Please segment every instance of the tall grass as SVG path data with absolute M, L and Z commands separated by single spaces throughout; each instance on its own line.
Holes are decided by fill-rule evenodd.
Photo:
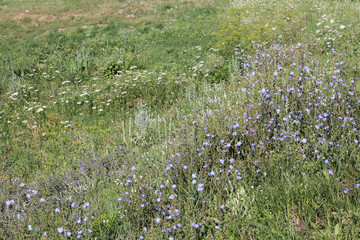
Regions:
M 2 164 L 0 206 L 0 237 L 6 239 L 50 239 L 73 238 L 98 239 L 211 239 L 347 239 L 359 237 L 359 139 L 358 128 L 360 103 L 356 37 L 357 3 L 345 1 L 303 2 L 240 1 L 222 5 L 208 3 L 192 9 L 185 5 L 180 8 L 173 2 L 158 6 L 161 18 L 148 20 L 143 12 L 143 22 L 130 20 L 95 28 L 52 32 L 41 39 L 40 43 L 25 41 L 25 48 L 15 47 L 3 58 L 0 109 Z M 346 17 L 336 20 L 337 13 L 341 13 Z M 268 31 L 262 31 L 264 23 Z

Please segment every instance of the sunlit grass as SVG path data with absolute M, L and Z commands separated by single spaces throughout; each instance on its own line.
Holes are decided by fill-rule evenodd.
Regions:
M 0 173 L 0 239 L 35 239 L 81 238 L 90 239 L 281 239 L 346 239 L 359 237 L 359 194 L 360 182 L 359 153 L 359 84 L 357 55 L 358 49 L 356 2 L 306 1 L 303 5 L 293 1 L 236 1 L 217 3 L 209 1 L 159 1 L 91 2 L 85 7 L 78 1 L 59 2 L 37 1 L 23 1 L 20 9 L 11 0 L 0 5 L 4 13 L 1 43 L 13 39 L 13 45 L 2 45 L 0 72 L 0 152 L 1 156 Z M 39 16 L 13 18 L 24 11 L 28 14 L 41 14 L 45 17 L 41 25 Z

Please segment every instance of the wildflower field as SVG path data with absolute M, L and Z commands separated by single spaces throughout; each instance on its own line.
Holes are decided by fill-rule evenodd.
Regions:
M 360 24 L 360 2 L 347 0 L 306 0 L 302 1 L 268 0 L 143 0 L 61 1 L 3 0 L 0 6 L 0 239 L 360 239 Z

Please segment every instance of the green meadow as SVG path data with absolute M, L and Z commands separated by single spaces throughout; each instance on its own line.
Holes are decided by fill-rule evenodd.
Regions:
M 199 0 L 108 0 L 96 1 L 2 0 L 0 7 L 0 239 L 360 239 L 360 74 L 359 70 L 360 38 L 360 2 L 353 0 L 286 1 L 282 0 Z

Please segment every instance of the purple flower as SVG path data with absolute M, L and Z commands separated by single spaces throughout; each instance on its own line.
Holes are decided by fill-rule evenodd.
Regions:
M 25 186 L 24 182 L 23 184 L 22 182 L 19 186 L 22 188 Z
M 356 186 L 357 190 L 360 186 L 360 183 L 357 183 Z
M 192 176 L 192 178 L 197 178 L 197 175 L 193 173 Z
M 194 179 L 192 182 L 193 185 L 194 183 L 194 185 L 198 182 Z
M 32 225 L 28 225 L 28 229 L 29 231 L 33 230 Z
M 349 189 L 347 188 L 344 189 L 344 194 L 347 194 L 349 191 Z
M 160 224 L 161 220 L 160 218 L 156 218 L 155 222 L 156 221 L 158 224 L 159 222 Z
M 199 226 L 199 224 L 197 224 L 194 222 L 193 221 L 192 225 L 194 228 L 198 228 Z
M 333 170 L 331 169 L 330 168 L 328 172 L 331 176 L 333 174 Z
M 222 159 L 219 160 L 221 164 L 224 164 L 224 160 Z
M 306 143 L 307 141 L 307 139 L 303 138 L 302 141 L 302 143 Z
M 179 210 L 177 209 L 175 209 L 174 212 L 176 215 L 177 217 L 179 214 Z
M 127 186 L 131 184 L 132 180 L 131 182 L 131 179 L 127 179 L 126 184 Z
M 59 233 L 61 233 L 65 230 L 61 227 L 60 227 L 57 229 Z
M 6 203 L 6 205 L 10 206 L 10 205 L 14 204 L 14 200 L 7 200 Z
M 45 200 L 46 199 L 42 198 L 40 200 L 41 203 L 45 202 Z
M 147 229 L 145 226 L 143 229 L 146 233 Z
M 276 76 L 277 78 L 278 74 L 275 70 L 273 74 L 275 78 Z
M 220 226 L 215 226 L 215 229 L 220 229 Z
M 204 184 L 199 184 L 197 188 L 198 191 L 203 191 L 204 190 L 203 186 L 204 188 Z
M 173 184 L 172 187 L 174 189 L 177 187 L 176 184 Z
M 327 164 L 329 163 L 329 160 L 327 159 L 325 159 L 324 163 Z
M 234 145 L 237 147 L 238 147 L 242 145 L 242 142 L 240 141 Z

